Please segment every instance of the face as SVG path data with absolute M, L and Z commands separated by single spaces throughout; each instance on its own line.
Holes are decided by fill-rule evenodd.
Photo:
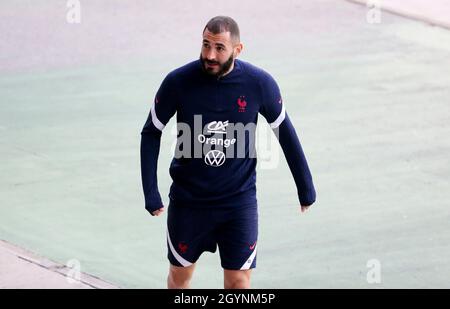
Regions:
M 205 29 L 203 36 L 203 40 L 200 58 L 205 72 L 214 76 L 221 76 L 226 74 L 233 68 L 234 60 L 239 54 L 242 49 L 242 44 L 234 42 L 230 36 L 230 32 L 223 32 L 218 34 L 214 34 L 207 29 Z

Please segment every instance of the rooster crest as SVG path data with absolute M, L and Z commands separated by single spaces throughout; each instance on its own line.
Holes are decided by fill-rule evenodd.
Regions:
M 247 105 L 247 102 L 245 100 L 245 96 L 240 96 L 237 101 L 237 103 L 239 106 L 239 112 L 245 112 L 245 109 Z
M 181 241 L 178 245 L 178 247 L 180 251 L 182 254 L 186 253 L 187 249 L 188 249 L 188 245 L 182 242 Z

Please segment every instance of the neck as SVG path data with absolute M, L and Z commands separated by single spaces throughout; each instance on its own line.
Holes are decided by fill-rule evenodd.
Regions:
M 216 79 L 219 79 L 225 76 L 231 72 L 232 72 L 233 69 L 235 64 L 235 58 L 232 62 L 232 63 L 228 71 L 217 77 L 219 78 Z

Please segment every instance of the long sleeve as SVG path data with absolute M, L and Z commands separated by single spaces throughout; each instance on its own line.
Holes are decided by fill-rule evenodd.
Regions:
M 297 191 L 300 203 L 303 206 L 308 206 L 314 203 L 316 199 L 316 194 L 311 173 L 305 156 L 297 134 L 287 114 L 286 114 L 284 120 L 276 130 L 279 132 L 275 132 L 283 151 L 297 187 Z
M 157 176 L 157 166 L 160 149 L 161 138 L 163 129 L 170 119 L 175 114 L 177 105 L 176 92 L 176 88 L 169 73 L 162 83 L 155 97 L 154 102 L 149 114 L 146 122 L 141 132 L 141 144 L 140 148 L 141 166 L 141 173 L 142 183 L 145 200 L 145 207 L 153 216 L 152 212 L 161 208 L 163 205 L 158 187 Z
M 311 173 L 297 134 L 286 112 L 279 88 L 274 79 L 268 73 L 263 72 L 260 84 L 261 88 L 262 98 L 260 109 L 260 113 L 264 116 L 276 135 L 282 148 L 289 167 L 294 179 L 297 189 L 299 201 L 302 206 L 308 206 L 314 203 L 316 199 L 316 194 Z
M 161 138 L 161 132 L 157 132 L 151 124 L 145 126 L 141 134 L 141 145 L 140 149 L 141 165 L 141 172 L 142 182 L 145 200 L 145 209 L 151 213 L 164 206 L 163 205 L 158 188 L 157 177 L 157 164 L 159 155 Z

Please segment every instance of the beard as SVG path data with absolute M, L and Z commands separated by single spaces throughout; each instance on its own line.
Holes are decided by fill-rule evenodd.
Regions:
M 200 54 L 200 60 L 202 64 L 202 68 L 204 72 L 211 76 L 220 77 L 224 74 L 228 72 L 232 65 L 234 60 L 233 58 L 233 54 L 231 54 L 228 60 L 223 63 L 218 62 L 214 61 L 209 61 Z M 215 68 L 207 67 L 207 64 L 217 64 L 218 66 L 218 70 L 219 71 L 215 72 L 214 71 Z

